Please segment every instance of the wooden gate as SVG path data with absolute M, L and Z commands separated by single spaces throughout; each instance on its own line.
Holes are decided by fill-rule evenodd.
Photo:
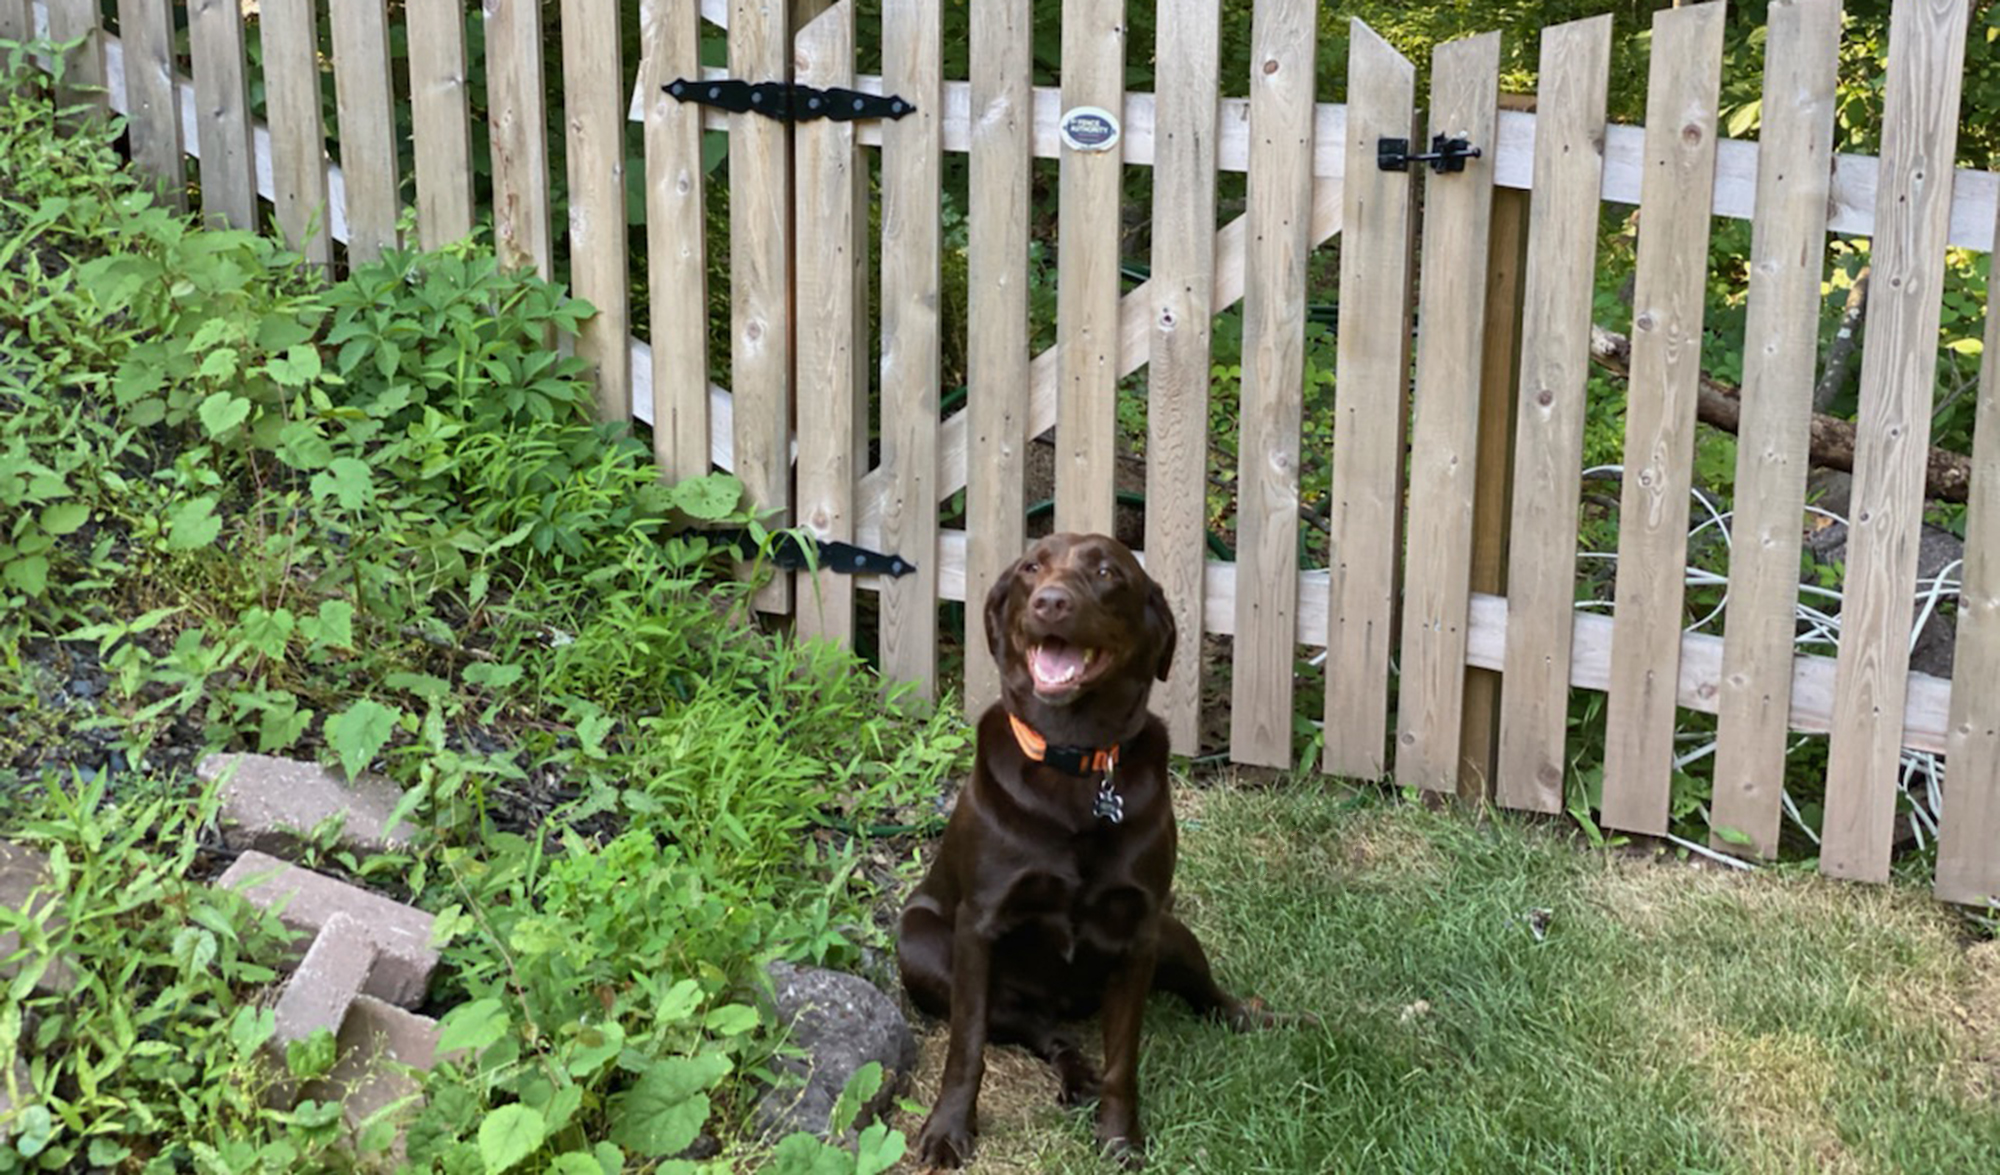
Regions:
M 971 0 L 965 78 L 948 78 L 938 0 L 882 0 L 879 29 L 858 27 L 855 0 L 642 0 L 636 89 L 626 91 L 618 6 L 570 0 L 559 9 L 569 281 L 601 311 L 574 345 L 595 364 L 605 416 L 650 422 L 664 476 L 732 469 L 775 521 L 912 560 L 918 573 L 891 579 L 826 573 L 776 584 L 759 601 L 813 634 L 850 640 L 861 593 L 877 594 L 883 671 L 978 709 L 997 692 L 972 616 L 963 683 L 940 677 L 940 601 L 975 601 L 1024 544 L 1029 449 L 1054 430 L 1054 524 L 1105 531 L 1116 522 L 1120 396 L 1145 405 L 1143 557 L 1174 605 L 1184 638 L 1159 703 L 1182 753 L 1223 742 L 1235 762 L 1289 767 L 1317 746 L 1321 769 L 1554 812 L 1581 802 L 1567 744 L 1575 691 L 1607 693 L 1601 824 L 1665 833 L 1683 711 L 1716 714 L 1710 850 L 1761 856 L 1776 851 L 1787 741 L 1796 732 L 1830 734 L 1821 868 L 1842 877 L 1887 877 L 1902 763 L 1948 753 L 1954 771 L 1937 830 L 1939 893 L 1959 901 L 2000 894 L 2000 694 L 1909 671 L 1909 642 L 1945 249 L 1992 250 L 1997 180 L 1990 172 L 1951 168 L 1969 9 L 1963 0 L 1893 6 L 1880 159 L 1835 151 L 1838 0 L 1771 5 L 1759 140 L 1719 136 L 1723 6 L 1698 3 L 1654 15 L 1645 126 L 1608 124 L 1609 15 L 1543 30 L 1536 94 L 1502 100 L 1495 34 L 1437 46 L 1420 96 L 1417 68 L 1358 21 L 1346 33 L 1344 102 L 1319 101 L 1327 22 L 1316 0 L 1257 0 L 1243 97 L 1223 97 L 1221 0 L 1156 0 L 1158 95 L 1124 91 L 1128 16 L 1119 0 L 1062 0 L 1059 85 L 1041 85 L 1028 0 Z M 379 135 L 408 93 L 418 240 L 452 241 L 475 224 L 465 0 L 406 0 L 407 79 L 391 68 L 393 10 L 381 0 L 332 0 L 325 46 L 314 0 L 262 0 L 257 14 L 269 125 L 251 118 L 243 10 L 222 0 L 122 0 L 116 38 L 99 28 L 98 0 L 0 0 L 0 37 L 27 24 L 83 40 L 70 72 L 130 119 L 134 160 L 179 195 L 185 151 L 199 156 L 203 214 L 250 227 L 265 198 L 287 236 L 321 263 L 401 243 L 397 142 Z M 1830 232 L 1872 237 L 1877 282 L 1861 373 L 1852 534 L 1838 659 L 1794 650 L 1815 326 Z M 1754 220 L 1725 635 L 1687 631 L 1684 612 L 1709 227 L 1717 216 Z M 1587 369 L 1606 344 L 1591 319 L 1601 203 L 1638 206 L 1613 616 L 1578 609 L 1578 515 Z M 504 259 L 560 276 L 550 196 L 542 5 L 486 0 L 483 10 L 493 232 Z M 1956 649 L 1971 682 L 2000 660 L 1998 364 L 1983 369 Z M 667 87 L 731 77 L 902 96 L 915 111 L 894 120 L 780 122 L 679 101 Z M 1340 237 L 1332 408 L 1306 412 L 1313 251 Z M 629 337 L 625 121 L 643 121 L 647 341 Z M 945 314 L 943 158 L 967 153 L 962 315 Z M 727 290 L 711 289 L 709 181 L 717 131 L 727 134 Z M 1241 304 L 1240 400 L 1218 404 L 1211 323 Z M 1227 482 L 1234 552 L 1211 558 L 1210 480 Z M 965 406 L 946 404 L 940 359 L 964 321 Z M 343 139 L 329 161 L 318 63 L 330 59 Z M 1152 225 L 1142 273 L 1118 244 L 1127 205 Z M 1054 321 L 1030 308 L 1043 246 L 1056 252 Z M 1301 506 L 1331 551 L 1322 567 L 1300 563 Z M 1320 502 L 1302 502 L 1300 468 L 1326 457 L 1332 472 Z M 1235 453 L 1211 455 L 1210 417 L 1233 410 Z M 1324 705 L 1302 714 L 1298 686 L 1324 667 Z M 727 344 L 711 350 L 710 307 L 727 296 Z M 1126 198 L 1125 178 L 1150 168 L 1146 206 Z M 184 22 L 191 80 L 170 45 Z M 1223 212 L 1241 175 L 1241 214 Z

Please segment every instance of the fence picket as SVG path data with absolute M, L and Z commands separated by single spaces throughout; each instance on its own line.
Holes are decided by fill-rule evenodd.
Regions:
M 471 233 L 474 221 L 470 122 L 466 75 L 465 12 L 463 0 L 407 0 L 406 6 L 419 242 L 424 249 L 437 249 Z
M 791 500 L 791 256 L 790 252 L 791 140 L 787 124 L 755 111 L 730 115 L 729 176 L 731 389 L 734 395 L 735 471 L 749 500 L 775 526 L 789 525 Z M 735 77 L 784 80 L 791 76 L 789 0 L 732 0 L 728 38 L 729 68 Z M 777 575 L 755 596 L 758 608 L 771 613 L 790 610 L 790 575 Z
M 1465 259 L 1487 257 L 1492 216 L 1492 169 L 1484 154 L 1456 173 L 1426 176 L 1419 319 L 1424 325 L 1417 343 L 1408 503 L 1408 549 L 1403 603 L 1398 724 L 1393 768 L 1399 784 L 1455 793 L 1458 786 L 1471 568 L 1475 480 L 1477 476 L 1486 282 L 1464 276 Z M 1437 46 L 1432 60 L 1431 132 L 1483 147 L 1493 141 L 1496 123 L 1500 38 L 1491 33 Z
M 311 263 L 323 267 L 331 264 L 331 213 L 322 107 L 321 75 L 315 0 L 267 0 L 259 10 L 276 216 L 287 242 Z
M 1950 695 L 1946 758 L 1947 768 L 1940 822 L 1935 893 L 1944 900 L 1982 905 L 2000 896 L 2000 775 L 2000 692 L 1989 688 L 1953 688 Z M 2000 679 L 2000 304 L 1989 290 L 1974 433 L 1973 471 L 1965 525 L 1965 546 L 1953 666 L 1954 680 L 1982 685 Z
M 1337 339 L 1336 424 L 1330 493 L 1333 561 L 1329 600 L 1324 771 L 1369 780 L 1382 776 L 1387 738 L 1388 679 L 1398 553 L 1396 546 L 1408 364 L 1410 176 L 1377 167 L 1378 139 L 1412 136 L 1415 68 L 1365 23 L 1351 21 L 1345 201 Z
M 487 71 L 488 111 L 493 199 L 494 245 L 503 268 L 532 268 L 543 277 L 553 276 L 541 6 L 538 0 L 483 0 Z
M 169 0 L 118 0 L 118 20 L 123 59 L 129 135 L 134 169 L 152 180 L 154 190 L 165 204 L 180 210 L 186 208 L 185 149 L 176 74 L 173 9 Z
M 1804 497 L 1825 245 L 1841 14 L 1840 0 L 1798 0 L 1769 9 L 1757 199 L 1749 273 L 1741 435 L 1754 440 L 1738 445 L 1724 658 L 1711 815 L 1713 847 L 1771 857 L 1777 849 L 1786 750 Z
M 17 43 L 26 42 L 32 34 L 34 13 L 32 0 L 0 0 L 0 39 Z
M 1303 390 L 1305 317 L 1316 46 L 1317 0 L 1266 0 L 1253 14 L 1250 113 L 1252 142 L 1248 179 L 1248 245 L 1244 299 L 1238 483 L 1236 634 L 1233 649 L 1230 751 L 1235 761 L 1282 768 L 1291 765 L 1298 552 L 1298 470 Z
M 975 119 L 971 150 L 968 218 L 968 320 L 979 325 L 968 332 L 968 396 L 970 461 L 967 482 L 967 600 L 976 606 L 966 609 L 964 705 L 971 721 L 1000 695 L 999 667 L 985 650 L 981 604 L 990 587 L 1020 554 L 1025 540 L 1026 417 L 1030 378 L 1028 299 L 1032 29 L 1029 7 L 1014 0 L 974 0 L 970 15 L 970 65 Z
M 1060 158 L 1057 316 L 1060 376 L 1055 483 L 1056 527 L 1061 530 L 1110 534 L 1113 530 L 1118 439 L 1116 411 L 1122 143 L 1099 152 L 1065 147 Z M 1081 107 L 1096 107 L 1116 114 L 1121 111 L 1125 32 L 1124 0 L 1063 0 L 1061 91 L 1065 116 Z
M 1496 798 L 1503 807 L 1549 812 L 1562 809 L 1572 643 L 1577 524 L 1600 189 L 1602 182 L 1612 18 L 1608 14 L 1543 30 L 1533 188 L 1523 300 L 1522 349 L 1506 598 L 1508 635 L 1504 656 Z
M 711 414 L 709 393 L 705 174 L 702 162 L 702 107 L 677 101 L 665 90 L 675 79 L 699 77 L 699 0 L 644 0 L 641 7 L 641 59 L 638 88 L 644 109 L 648 275 L 654 456 L 662 479 L 671 482 L 704 475 L 711 470 Z
M 883 19 L 884 87 L 913 104 L 913 112 L 883 126 L 881 194 L 882 464 L 891 471 L 893 489 L 883 515 L 883 547 L 917 566 L 917 573 L 885 580 L 881 584 L 880 643 L 883 671 L 891 680 L 915 682 L 918 696 L 932 699 L 936 692 L 938 527 L 936 501 L 940 342 L 940 160 L 941 30 L 939 5 L 928 0 L 884 0 Z
M 798 302 L 808 310 L 800 315 L 797 338 L 798 504 L 800 522 L 820 541 L 852 541 L 855 459 L 867 451 L 856 447 L 854 436 L 857 411 L 865 418 L 867 386 L 856 378 L 857 329 L 867 321 L 857 316 L 853 254 L 856 236 L 858 159 L 852 123 L 820 120 L 801 123 L 795 133 Z M 842 0 L 803 26 L 795 40 L 795 80 L 814 87 L 852 87 L 854 47 L 854 0 Z M 823 571 L 798 576 L 797 632 L 803 637 L 820 637 L 846 644 L 853 640 L 854 576 Z
M 58 43 L 81 40 L 81 44 L 66 55 L 66 70 L 63 89 L 57 99 L 62 106 L 87 105 L 98 115 L 108 113 L 108 97 L 104 89 L 108 83 L 99 0 L 47 0 L 48 38 Z
M 253 140 L 250 126 L 244 29 L 240 5 L 233 0 L 191 0 L 188 11 L 190 54 L 197 108 L 196 133 L 200 152 L 198 172 L 204 221 L 210 225 L 248 229 L 257 227 L 257 186 Z
M 399 243 L 397 224 L 401 209 L 393 80 L 386 0 L 336 0 L 331 6 L 333 61 L 340 136 L 340 161 L 345 187 L 349 261 L 369 261 Z
M 1696 389 L 1700 373 L 1724 6 L 1719 2 L 1661 11 L 1654 19 L 1647 113 L 1647 169 L 1643 191 L 1635 278 L 1632 370 L 1628 390 L 1616 585 L 1611 688 L 1608 699 L 1602 818 L 1608 827 L 1653 834 L 1664 833 L 1668 820 L 1695 426 Z
M 1216 151 L 1220 0 L 1165 0 L 1159 14 L 1156 58 L 1159 76 L 1175 80 L 1159 97 L 1153 207 L 1148 401 L 1146 563 L 1149 575 L 1162 585 L 1180 634 L 1167 681 L 1153 694 L 1154 706 L 1167 724 L 1174 752 L 1198 754 L 1203 601 L 1206 555 L 1209 388 L 1215 255 Z
M 1821 870 L 1832 876 L 1882 882 L 1888 875 L 1909 656 L 1909 641 L 1931 419 L 1945 255 L 1968 13 L 1965 0 L 1936 0 L 1892 6 L 1880 173 L 1882 185 L 1872 259 L 1874 272 L 1863 355 L 1842 626 L 1821 849 Z
M 595 307 L 597 312 L 581 324 L 575 353 L 589 363 L 595 383 L 598 420 L 619 424 L 631 420 L 629 291 L 625 207 L 624 83 L 617 6 L 589 0 L 562 0 L 562 27 L 571 283 L 577 294 Z

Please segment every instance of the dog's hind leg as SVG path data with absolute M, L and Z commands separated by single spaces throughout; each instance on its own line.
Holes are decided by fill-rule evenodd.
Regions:
M 1206 954 L 1194 934 L 1170 913 L 1162 918 L 1159 952 L 1153 979 L 1154 989 L 1172 993 L 1182 999 L 1196 1014 L 1215 1017 L 1239 1031 L 1272 1026 L 1276 1019 L 1260 1000 L 1240 1001 L 1219 986 L 1215 980 Z

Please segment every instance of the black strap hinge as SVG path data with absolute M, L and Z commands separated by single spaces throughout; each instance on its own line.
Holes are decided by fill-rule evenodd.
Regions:
M 884 118 L 894 120 L 912 113 L 915 106 L 898 96 L 881 96 L 838 87 L 822 89 L 793 83 L 775 81 L 752 83 L 734 79 L 701 81 L 682 78 L 664 86 L 666 92 L 681 102 L 693 102 L 734 112 L 756 112 L 784 122 L 801 122 L 824 118 L 835 121 Z
M 822 541 L 797 531 L 778 531 L 771 536 L 769 555 L 773 565 L 785 571 L 803 571 L 815 566 L 820 570 L 844 574 L 869 574 L 899 577 L 914 573 L 917 567 L 896 554 L 885 554 L 840 541 Z M 703 532 L 708 538 L 732 547 L 745 559 L 755 558 L 758 548 L 757 540 L 746 530 L 733 529 Z
M 1483 151 L 1470 145 L 1469 140 L 1450 138 L 1440 134 L 1433 136 L 1430 153 L 1410 154 L 1408 139 L 1385 137 L 1378 139 L 1378 166 L 1380 170 L 1404 172 L 1412 162 L 1428 162 L 1437 174 L 1463 172 L 1468 159 L 1481 157 Z

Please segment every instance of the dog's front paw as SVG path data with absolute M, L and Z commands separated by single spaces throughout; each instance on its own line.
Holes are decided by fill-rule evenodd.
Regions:
M 1144 1166 L 1143 1140 L 1135 1107 L 1108 1100 L 1100 1105 L 1096 1133 L 1101 1156 L 1114 1161 L 1127 1170 L 1138 1170 Z
M 973 1131 L 969 1122 L 963 1115 L 934 1111 L 925 1122 L 918 1136 L 916 1152 L 919 1163 L 924 1169 L 960 1167 L 971 1155 Z

